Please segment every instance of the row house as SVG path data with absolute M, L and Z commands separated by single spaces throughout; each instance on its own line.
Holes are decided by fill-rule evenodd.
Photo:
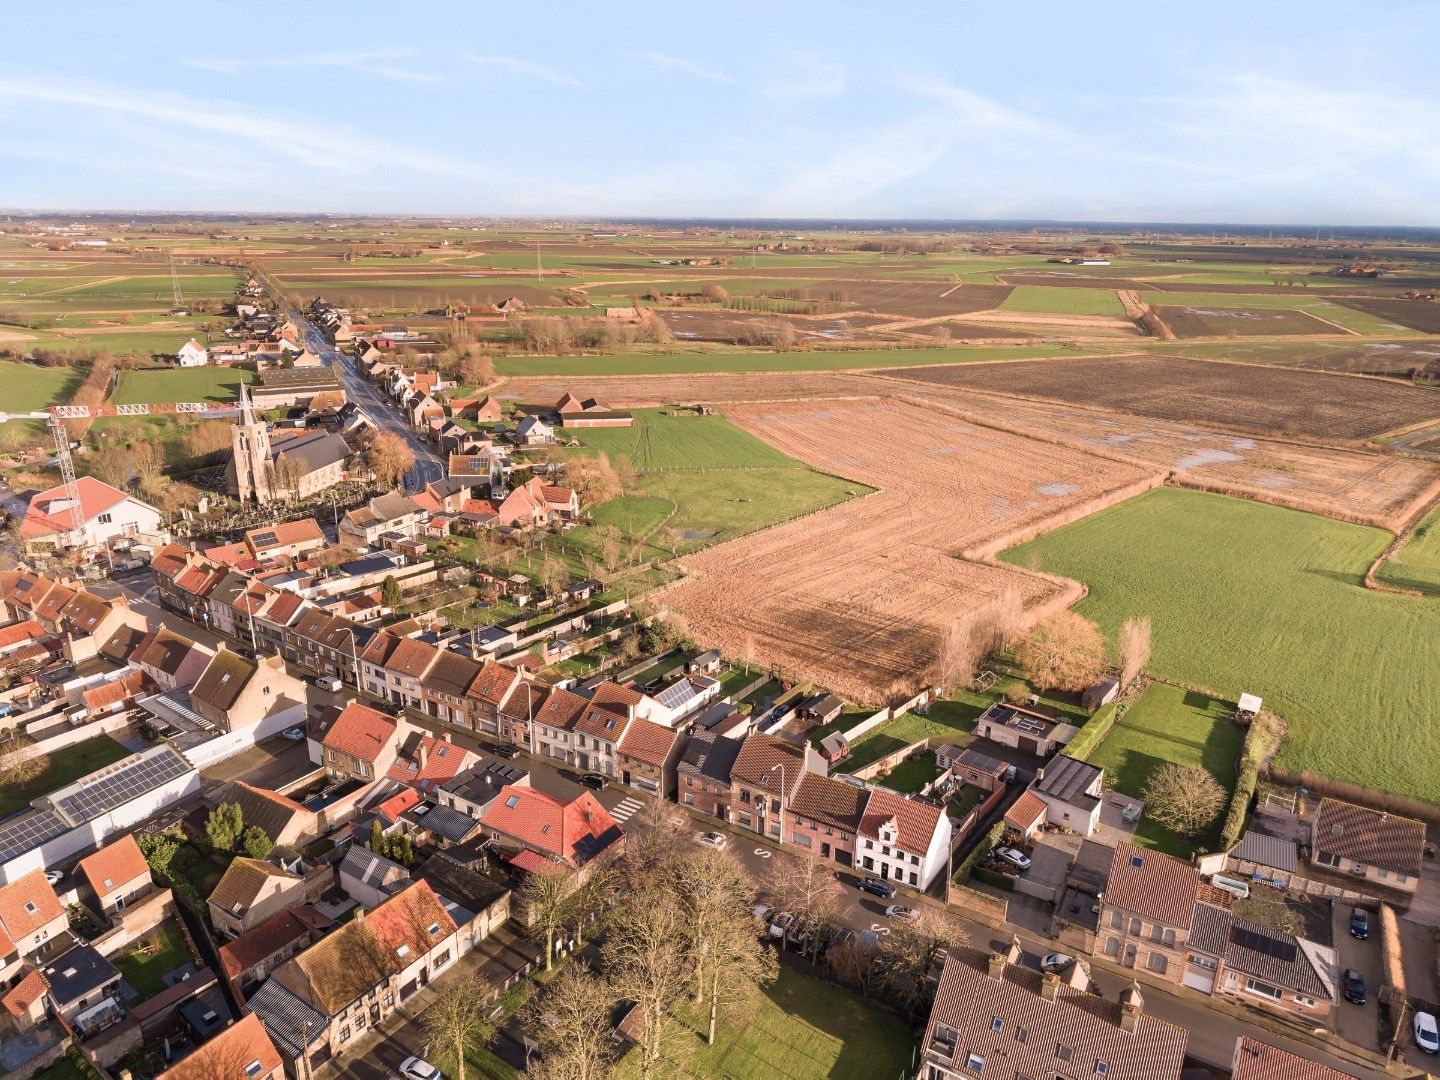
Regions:
M 466 722 L 472 729 L 497 738 L 505 738 L 519 745 L 530 746 L 528 717 L 532 717 L 541 704 L 534 689 L 527 684 L 517 669 L 487 659 L 466 691 L 464 710 Z M 525 739 L 514 740 L 516 707 L 507 709 L 507 703 L 518 694 L 522 699 L 516 705 L 523 705 L 527 721 L 522 726 L 525 730 Z
M 633 720 L 640 716 L 640 708 L 647 699 L 645 695 L 607 680 L 596 687 L 585 708 L 574 722 L 573 729 L 576 741 L 574 762 L 577 768 L 609 777 L 617 777 L 616 765 L 619 745 Z
M 373 636 L 362 653 L 360 662 L 361 682 L 366 692 L 400 706 L 423 711 L 422 681 L 443 652 L 428 642 L 380 631 Z
M 557 688 L 551 690 L 535 713 L 532 752 L 538 756 L 559 761 L 571 765 L 575 764 L 575 724 L 588 705 L 587 699 L 568 690 Z
M 886 880 L 895 881 L 923 890 L 948 870 L 951 851 L 952 831 L 950 820 L 941 806 L 916 798 L 908 798 L 883 787 L 868 788 L 855 851 L 855 866 Z
M 319 743 L 320 762 L 331 780 L 355 779 L 363 781 L 374 781 L 386 775 L 395 761 L 401 735 L 409 730 L 403 718 L 394 717 L 359 702 L 352 702 L 343 709 L 323 735 Z
M 422 708 L 428 714 L 446 722 L 469 725 L 465 699 L 468 691 L 484 666 L 474 659 L 448 650 L 441 650 L 420 682 Z
M 855 860 L 856 835 L 860 830 L 869 792 L 864 785 L 803 771 L 782 816 L 784 841 L 845 867 L 853 865 Z
M 438 736 L 416 731 L 406 736 L 398 747 L 395 758 L 386 773 L 387 777 L 427 794 L 434 794 L 445 784 L 452 782 L 478 760 L 477 755 L 465 748 L 450 741 L 448 734 Z
M 1187 948 L 1198 888 L 1201 882 L 1198 870 L 1190 863 L 1129 843 L 1121 843 L 1114 849 L 1102 901 L 1095 951 L 1126 967 L 1141 968 L 1177 984 L 1183 980 L 1188 954 Z
M 690 738 L 677 765 L 679 802 L 683 805 L 727 822 L 732 820 L 731 776 L 734 763 L 743 745 L 741 741 L 721 736 L 710 730 L 697 730 Z
M 200 678 L 214 656 L 211 650 L 162 626 L 152 634 L 149 641 L 132 656 L 132 661 L 162 692 L 193 686 Z
M 361 682 L 359 657 L 375 633 L 372 628 L 363 627 L 313 606 L 305 606 L 296 620 L 282 631 L 282 652 L 286 659 L 298 664 L 317 674 L 335 676 L 354 685 Z
M 251 930 L 221 945 L 218 950 L 222 971 L 241 1002 L 278 966 L 311 945 L 333 922 L 312 906 L 306 905 L 284 911 L 267 919 Z
M 753 732 L 744 741 L 731 769 L 732 823 L 781 843 L 783 808 L 793 797 L 805 774 L 806 755 L 802 749 L 778 737 Z
M 638 717 L 631 721 L 617 746 L 616 765 L 621 782 L 665 799 L 674 799 L 676 791 L 676 767 L 685 741 L 680 732 L 645 719 Z
M 303 684 L 289 674 L 282 657 L 275 653 L 255 660 L 222 647 L 214 656 L 198 680 L 190 689 L 189 702 L 193 711 L 222 731 L 233 732 L 254 725 L 286 704 L 302 704 L 306 700 Z
M 100 644 L 123 626 L 144 626 L 144 617 L 131 609 L 123 595 L 106 600 L 82 588 L 74 588 L 29 571 L 14 570 L 0 572 L 0 622 L 36 620 L 45 632 L 66 640 L 66 654 L 75 662 L 94 656 Z

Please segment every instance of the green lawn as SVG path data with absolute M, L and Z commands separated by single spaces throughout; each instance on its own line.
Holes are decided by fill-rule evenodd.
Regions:
M 850 772 L 892 752 L 927 738 L 943 740 L 962 737 L 973 731 L 977 719 L 993 701 L 993 697 L 964 691 L 955 699 L 945 699 L 934 702 L 926 715 L 910 712 L 883 723 L 860 737 L 851 747 L 851 755 L 840 764 L 840 771 Z
M 1379 577 L 1387 583 L 1420 591 L 1432 596 L 1440 595 L 1440 507 L 1430 512 L 1398 551 L 1382 566 Z
M 3 407 L 6 412 L 23 412 L 40 411 L 51 405 L 68 401 L 83 378 L 83 373 L 72 368 L 43 366 L 0 359 L 0 386 L 4 386 Z
M 1349 308 L 1316 295 L 1271 293 L 1243 294 L 1191 292 L 1176 293 L 1146 292 L 1141 297 L 1154 306 L 1184 306 L 1226 310 L 1245 310 L 1276 309 L 1301 311 L 1340 325 L 1364 335 L 1419 336 L 1420 332 L 1399 325 L 1369 313 Z
M 1257 693 L 1290 724 L 1277 761 L 1292 771 L 1308 770 L 1418 798 L 1440 802 L 1440 772 L 1423 748 L 1440 742 L 1440 609 L 1432 601 L 1363 589 L 1363 573 L 1390 538 L 1379 530 L 1225 496 L 1163 487 L 1006 552 L 1003 559 L 1023 566 L 1034 557 L 1040 568 L 1085 582 L 1091 591 L 1077 608 L 1112 635 L 1129 615 L 1148 615 L 1154 624 L 1151 671 L 1158 677 L 1210 689 L 1231 701 L 1241 692 Z
M 180 930 L 174 922 L 165 922 L 155 931 L 127 948 L 112 960 L 126 982 L 140 994 L 133 1004 L 152 998 L 167 988 L 163 977 L 192 959 Z
M 577 376 L 615 374 L 677 374 L 711 372 L 738 372 L 840 370 L 946 364 L 1013 358 L 1055 356 L 1070 351 L 1061 346 L 1016 347 L 960 347 L 927 349 L 802 351 L 783 353 L 737 349 L 716 349 L 706 352 L 635 353 L 603 356 L 508 356 L 495 359 L 496 372 L 503 375 Z
M 1090 763 L 1105 769 L 1105 787 L 1140 798 L 1152 772 L 1162 763 L 1199 764 L 1208 769 L 1227 790 L 1233 789 L 1243 733 L 1228 722 L 1230 703 L 1167 684 L 1153 682 L 1121 718 L 1089 759 Z M 1191 854 L 1191 845 L 1151 819 L 1146 815 L 1137 829 L 1137 841 L 1183 857 Z M 1221 814 L 1209 834 L 1199 839 L 1199 846 L 1214 851 Z
M 692 412 L 671 413 L 660 409 L 634 410 L 634 424 L 628 428 L 577 429 L 574 433 L 585 448 L 607 453 L 612 459 L 622 455 L 628 457 L 636 469 L 643 472 L 671 469 L 703 469 L 774 467 L 795 467 L 797 463 L 773 447 L 738 427 L 720 415 L 698 415 Z
M 31 1080 L 89 1080 L 68 1057 L 61 1057 L 52 1065 L 35 1075 Z
M 845 990 L 782 966 L 774 983 L 762 990 L 756 1003 L 722 1013 L 714 1047 L 703 1041 L 709 1018 L 683 999 L 672 1013 L 675 1029 L 667 1040 L 664 1057 L 656 1075 L 667 1080 L 672 1077 L 760 1080 L 884 1080 L 908 1075 L 913 1043 L 904 1022 Z M 633 1051 L 610 1074 L 621 1080 L 640 1076 L 639 1057 Z
M 142 369 L 122 372 L 111 400 L 116 404 L 129 404 L 202 401 L 228 403 L 237 400 L 240 383 L 253 383 L 256 377 L 254 372 L 240 368 L 206 366 L 194 368 Z
M 1038 313 L 1056 314 L 1124 316 L 1124 309 L 1113 289 L 1039 286 L 1023 286 L 1016 286 L 1000 306 L 1002 310 Z
M 48 755 L 48 766 L 43 773 L 27 783 L 7 786 L 0 793 L 0 817 L 7 816 L 23 808 L 38 796 L 49 793 L 127 756 L 132 753 L 124 746 L 105 734 L 61 749 Z
M 876 782 L 893 790 L 907 793 L 918 792 L 927 784 L 936 779 L 940 772 L 936 762 L 936 754 L 932 749 L 907 759 L 893 768 L 889 772 L 876 778 Z

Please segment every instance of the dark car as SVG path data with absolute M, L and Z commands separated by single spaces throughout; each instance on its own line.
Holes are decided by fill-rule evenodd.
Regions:
M 1368 939 L 1370 924 L 1368 912 L 1358 907 L 1353 909 L 1349 924 L 1349 931 L 1352 937 L 1362 940 Z
M 580 776 L 580 783 L 597 791 L 603 791 L 607 785 L 608 781 L 606 777 L 597 773 L 588 773 Z
M 895 896 L 897 891 L 894 886 L 883 880 L 874 878 L 863 878 L 858 885 L 861 890 L 882 898 L 889 899 Z
M 516 757 L 520 752 L 519 748 L 511 744 L 502 744 L 490 748 L 489 752 L 498 757 L 508 759 Z
M 1343 979 L 1343 997 L 1349 1002 L 1360 1005 L 1364 1004 L 1366 1000 L 1366 988 L 1363 976 L 1357 969 L 1352 968 L 1344 970 Z

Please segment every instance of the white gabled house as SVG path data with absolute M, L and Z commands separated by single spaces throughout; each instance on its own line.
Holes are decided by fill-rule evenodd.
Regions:
M 199 343 L 196 339 L 192 338 L 179 349 L 176 355 L 176 364 L 180 367 L 195 367 L 207 365 L 209 360 L 207 348 Z

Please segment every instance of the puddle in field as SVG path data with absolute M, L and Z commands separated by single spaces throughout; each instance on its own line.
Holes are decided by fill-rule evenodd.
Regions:
M 686 540 L 701 540 L 710 538 L 717 534 L 717 530 L 686 530 L 681 533 L 681 537 Z
M 957 453 L 956 447 L 945 446 L 941 446 L 928 451 L 929 455 L 934 456 L 939 456 Z
M 1285 476 L 1272 474 L 1260 478 L 1255 482 L 1260 486 L 1275 488 L 1289 487 L 1294 481 L 1290 478 Z
M 1248 438 L 1240 438 L 1230 440 L 1231 446 L 1236 450 L 1252 450 L 1256 448 L 1256 443 L 1254 439 Z
M 1213 464 L 1244 461 L 1243 456 L 1228 451 L 1213 449 L 1207 449 L 1184 457 L 1176 462 L 1176 467 L 1182 469 L 1193 469 Z
M 1040 494 L 1055 498 L 1061 498 L 1072 494 L 1079 490 L 1078 485 L 1061 482 L 1036 485 L 1035 491 Z

